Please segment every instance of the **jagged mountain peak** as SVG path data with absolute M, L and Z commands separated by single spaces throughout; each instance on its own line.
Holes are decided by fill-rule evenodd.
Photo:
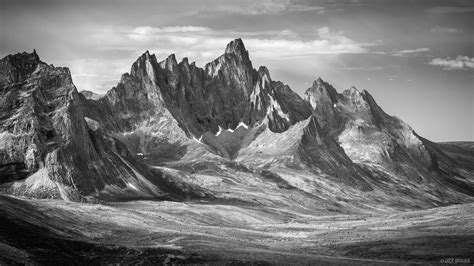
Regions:
M 151 53 L 147 50 L 139 56 L 136 61 L 144 61 L 149 60 L 151 56 L 154 56 L 154 54 L 149 54 Z
M 248 51 L 246 50 L 242 40 L 240 39 L 235 39 L 229 43 L 226 47 L 224 54 L 220 56 L 211 62 L 207 63 L 204 68 L 207 74 L 211 76 L 216 76 L 223 67 L 225 70 L 231 67 L 233 68 L 236 66 L 241 69 L 245 72 L 253 72 L 253 68 L 252 63 L 249 57 Z
M 307 89 L 304 95 L 304 99 L 309 103 L 313 110 L 315 109 L 318 103 L 325 102 L 332 104 L 335 104 L 337 101 L 337 92 L 335 88 L 331 85 L 329 83 L 325 82 L 320 77 L 314 81 L 311 87 Z
M 315 80 L 314 80 L 310 88 L 308 88 L 306 92 L 309 92 L 319 90 L 322 92 L 323 90 L 327 90 L 331 85 L 323 80 L 321 77 L 319 77 Z
M 173 69 L 176 69 L 178 64 L 176 58 L 175 54 L 170 54 L 166 59 L 158 63 L 162 69 L 166 69 L 170 71 L 173 71 Z
M 12 63 L 19 66 L 23 64 L 23 65 L 29 62 L 34 62 L 38 63 L 41 62 L 41 61 L 35 49 L 31 53 L 25 52 L 14 54 L 8 55 L 4 58 L 7 59 Z
M 327 87 L 329 85 L 330 87 L 330 84 L 326 82 L 320 77 L 319 77 L 315 80 L 314 80 L 310 89 L 313 88 L 320 88 Z
M 267 76 L 269 80 L 271 80 L 269 72 L 270 71 L 266 68 L 268 67 L 262 66 L 260 66 L 258 70 L 258 73 L 259 77 Z
M 366 103 L 364 96 L 365 95 L 354 86 L 351 86 L 350 88 L 343 91 L 341 95 L 345 98 L 348 99 L 349 99 L 353 102 L 358 102 L 362 103 L 362 102 Z
M 354 86 L 351 86 L 349 90 L 350 93 L 359 93 L 358 89 Z
M 227 54 L 233 53 L 234 54 L 239 54 L 248 53 L 248 52 L 245 48 L 245 46 L 242 40 L 243 39 L 237 38 L 229 43 L 226 47 L 225 52 Z
M 180 63 L 182 63 L 188 65 L 189 65 L 189 61 L 187 57 L 186 57 L 182 58 L 182 59 Z
M 18 82 L 24 81 L 36 68 L 40 64 L 44 64 L 40 59 L 35 50 L 31 53 L 25 52 L 9 55 L 5 57 L 0 60 L 0 84 L 1 86 Z
M 239 38 L 230 42 L 226 47 L 225 52 L 223 56 L 225 58 L 229 56 L 230 55 L 234 55 L 237 59 L 243 63 L 243 65 L 249 68 L 253 68 L 249 57 L 249 54 L 244 45 L 243 41 Z
M 148 50 L 142 54 L 132 65 L 130 73 L 131 76 L 135 76 L 139 73 L 141 68 L 144 68 L 146 71 L 146 68 L 157 64 L 157 60 L 155 54 L 150 54 Z

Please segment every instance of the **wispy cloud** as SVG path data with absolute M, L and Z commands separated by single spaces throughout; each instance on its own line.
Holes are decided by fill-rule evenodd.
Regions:
M 352 71 L 377 71 L 385 69 L 384 67 L 380 66 L 362 66 L 346 67 L 348 66 L 340 68 L 343 70 Z
M 462 29 L 447 27 L 436 26 L 436 27 L 431 28 L 430 32 L 435 33 L 446 33 L 450 34 L 461 33 L 465 32 Z
M 474 7 L 472 6 L 463 6 L 465 7 L 459 6 L 437 6 L 430 8 L 426 9 L 426 13 L 427 12 L 431 14 L 438 14 L 436 15 L 443 14 L 459 13 L 474 12 Z
M 414 49 L 411 49 L 403 50 L 396 52 L 392 53 L 393 56 L 405 56 L 409 55 L 422 53 L 430 51 L 430 49 L 428 48 L 418 48 Z
M 74 79 L 79 88 L 83 89 L 103 92 L 107 86 L 111 86 L 111 80 L 118 81 L 121 73 L 126 72 L 133 61 L 142 53 L 147 50 L 156 54 L 158 60 L 164 59 L 170 54 L 174 53 L 179 58 L 187 57 L 201 66 L 222 54 L 227 44 L 232 40 L 238 37 L 242 38 L 254 61 L 282 61 L 293 58 L 305 58 L 309 56 L 350 54 L 367 53 L 372 46 L 380 45 L 378 41 L 368 42 L 358 41 L 348 37 L 342 32 L 333 30 L 328 27 L 322 27 L 313 31 L 313 38 L 302 38 L 296 32 L 286 29 L 280 30 L 248 31 L 216 30 L 212 28 L 193 25 L 178 26 L 163 27 L 144 26 L 136 27 L 103 27 L 88 35 L 87 43 L 97 44 L 91 49 L 106 51 L 119 51 L 123 55 L 113 64 L 106 58 L 101 59 L 75 60 L 67 63 L 75 74 Z
M 254 31 L 248 32 L 250 31 L 226 31 L 229 33 L 234 35 L 235 36 L 239 36 L 247 38 L 253 37 L 256 38 L 267 38 L 288 39 L 300 39 L 301 36 L 296 31 L 288 29 L 283 29 L 285 30 L 270 30 Z
M 148 34 L 169 33 L 175 33 L 194 32 L 200 32 L 209 31 L 210 29 L 206 27 L 192 26 L 181 26 L 161 27 L 142 26 L 134 29 L 134 32 L 138 34 L 142 34 L 144 35 Z
M 315 37 L 311 40 L 303 40 L 286 38 L 291 32 L 284 30 L 278 33 L 272 38 L 263 37 L 257 36 L 253 33 L 240 32 L 240 37 L 243 37 L 247 48 L 251 50 L 252 55 L 258 57 L 293 57 L 322 54 L 367 53 L 367 48 L 379 44 L 376 42 L 359 42 L 344 36 L 342 32 L 332 31 L 327 27 L 323 27 L 315 30 Z M 209 60 L 218 55 L 218 51 L 222 50 L 225 45 L 237 35 L 233 32 L 214 31 L 208 28 L 204 28 L 200 31 L 185 31 L 165 32 L 162 28 L 143 27 L 139 27 L 132 30 L 127 34 L 130 45 L 137 45 L 160 48 L 155 46 L 160 46 L 168 48 L 172 46 L 176 53 L 183 54 L 191 58 L 199 57 L 203 59 Z
M 217 6 L 213 9 L 209 10 L 209 9 L 203 11 L 207 11 L 205 12 L 216 11 L 226 13 L 245 15 L 270 15 L 281 14 L 291 12 L 315 12 L 319 14 L 324 13 L 326 9 L 322 6 L 296 2 L 289 0 L 264 0 L 256 1 L 250 0 L 252 1 L 234 2 L 236 3 L 228 2 L 222 3 L 222 5 Z
M 448 70 L 470 70 L 474 69 L 474 57 L 471 58 L 467 56 L 463 56 L 459 55 L 455 59 L 445 58 L 435 58 L 431 60 L 428 64 L 436 66 L 441 66 L 443 69 Z

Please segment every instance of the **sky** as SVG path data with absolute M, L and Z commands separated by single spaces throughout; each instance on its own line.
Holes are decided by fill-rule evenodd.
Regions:
M 354 86 L 360 90 L 367 89 L 387 113 L 399 117 L 409 124 L 420 135 L 433 141 L 474 141 L 474 0 L 388 1 L 377 0 L 357 1 L 252 0 L 244 1 L 192 0 L 155 1 L 87 0 L 79 1 L 57 0 L 0 0 L 0 57 L 19 52 L 36 50 L 42 60 L 50 64 L 69 67 L 77 89 L 104 93 L 117 84 L 122 74 L 129 71 L 136 58 L 147 50 L 156 54 L 159 61 L 174 52 L 178 60 L 187 57 L 201 67 L 223 53 L 227 43 L 236 38 L 242 38 L 255 68 L 264 65 L 269 69 L 272 79 L 284 82 L 300 95 L 319 77 L 331 84 L 340 92 Z

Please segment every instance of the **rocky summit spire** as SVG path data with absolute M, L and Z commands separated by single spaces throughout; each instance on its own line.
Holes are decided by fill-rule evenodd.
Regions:
M 242 61 L 246 62 L 250 62 L 248 51 L 246 49 L 243 42 L 243 41 L 239 38 L 232 41 L 227 45 L 225 50 L 225 54 L 233 54 L 240 58 Z
M 325 82 L 319 77 L 314 81 L 311 87 L 307 89 L 304 96 L 305 100 L 306 100 L 314 110 L 318 104 L 324 103 L 328 105 L 332 105 L 337 102 L 336 96 L 337 92 L 331 85 Z
M 264 66 L 260 66 L 258 70 L 258 73 L 259 77 L 267 76 L 271 81 L 270 76 L 268 69 Z
M 226 46 L 225 53 L 236 53 L 247 52 L 247 50 L 245 48 L 243 41 L 239 38 L 232 41 Z
M 1 59 L 0 60 L 0 87 L 6 85 L 22 81 L 29 77 L 30 74 L 36 69 L 37 65 L 42 63 L 35 50 L 31 53 L 26 52 L 9 55 Z
M 147 64 L 151 64 L 151 62 L 154 64 L 156 64 L 156 58 L 154 55 L 150 55 L 149 51 L 148 50 L 140 56 L 132 65 L 130 72 L 130 75 L 135 76 L 139 75 L 139 72 L 142 70 L 146 71 Z

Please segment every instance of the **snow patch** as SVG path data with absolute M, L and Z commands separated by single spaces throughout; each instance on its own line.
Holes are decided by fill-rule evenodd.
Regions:
M 131 183 L 126 184 L 133 189 L 136 190 L 138 190 L 137 187 L 136 187 Z
M 199 139 L 196 139 L 195 135 L 194 137 L 193 135 L 193 140 L 197 142 L 202 144 L 202 134 Z
M 232 133 L 233 133 L 240 127 L 244 127 L 242 128 L 248 129 L 248 125 L 247 125 L 243 122 L 242 121 L 240 122 L 239 123 L 235 129 L 230 128 L 226 129 L 225 130 L 226 131 Z M 219 127 L 219 131 L 217 132 L 215 136 L 219 136 L 224 130 L 222 128 L 223 127 L 217 126 Z M 202 136 L 201 137 L 202 139 Z
M 241 121 L 236 128 L 236 129 L 240 127 L 245 127 L 243 128 L 248 129 L 248 125 L 247 125 L 243 122 Z
M 218 127 L 219 127 L 218 133 L 217 131 L 216 136 L 218 136 L 222 133 L 222 129 L 219 125 Z
M 232 128 L 227 129 L 228 132 L 232 133 L 240 127 L 245 127 L 243 128 L 248 129 L 248 125 L 247 125 L 243 122 L 241 121 L 237 126 L 235 129 L 230 129 Z

